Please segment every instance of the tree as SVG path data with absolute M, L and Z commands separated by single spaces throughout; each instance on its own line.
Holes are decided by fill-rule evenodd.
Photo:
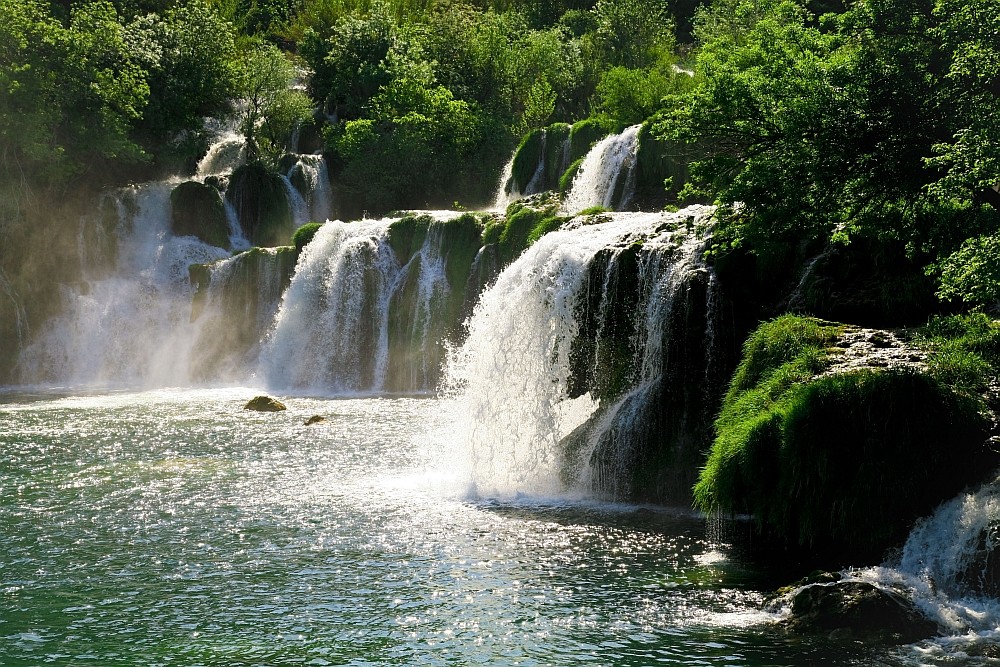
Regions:
M 124 30 L 111 2 L 82 3 L 73 10 L 67 28 L 52 16 L 47 4 L 34 0 L 1 0 L 0 11 L 0 83 L 0 167 L 5 177 L 12 175 L 25 182 L 56 184 L 91 167 L 96 161 L 115 158 L 138 159 L 142 151 L 129 139 L 129 132 L 145 106 L 149 92 L 144 72 L 134 59 Z
M 248 160 L 255 161 L 265 158 L 276 161 L 296 124 L 308 118 L 311 111 L 311 102 L 303 91 L 291 87 L 296 74 L 295 69 L 280 49 L 266 42 L 253 42 L 241 57 L 241 66 L 237 76 L 237 90 L 240 100 L 237 112 L 240 129 L 245 138 Z
M 236 54 L 233 26 L 225 21 L 217 11 L 201 0 L 195 0 L 167 10 L 163 15 L 150 13 L 136 18 L 128 27 L 130 45 L 138 60 L 147 71 L 150 90 L 150 101 L 137 128 L 137 135 L 146 147 L 155 152 L 174 152 L 185 158 L 198 153 L 202 146 L 177 143 L 178 138 L 197 135 L 205 117 L 225 115 L 228 111 L 235 92 Z

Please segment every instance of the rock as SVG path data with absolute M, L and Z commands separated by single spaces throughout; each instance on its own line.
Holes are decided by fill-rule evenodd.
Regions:
M 325 423 L 328 421 L 325 417 L 318 415 L 313 415 L 304 422 L 304 425 L 309 426 L 317 424 Z
M 912 601 L 898 593 L 862 581 L 839 581 L 832 583 L 810 584 L 799 589 L 791 598 L 791 615 L 779 624 L 789 632 L 799 634 L 821 633 L 853 638 L 866 642 L 876 642 L 886 644 L 904 644 L 916 642 L 937 635 L 937 624 L 923 615 Z
M 274 412 L 283 411 L 287 409 L 285 405 L 272 397 L 262 395 L 252 398 L 244 407 L 245 410 L 250 410 L 262 412 Z
M 274 247 L 285 244 L 295 230 L 284 182 L 280 175 L 269 171 L 262 164 L 252 163 L 237 168 L 230 177 L 230 183 L 226 196 L 234 207 L 244 234 L 253 246 Z
M 173 233 L 178 236 L 193 236 L 210 245 L 230 249 L 229 229 L 222 197 L 215 187 L 194 181 L 180 183 L 171 193 L 171 224 Z

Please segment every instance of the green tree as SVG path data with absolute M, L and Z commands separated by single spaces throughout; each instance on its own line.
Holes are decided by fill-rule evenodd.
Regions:
M 197 137 L 204 117 L 221 116 L 229 112 L 236 85 L 236 54 L 234 28 L 213 8 L 200 0 L 195 0 L 170 9 L 162 14 L 149 13 L 137 18 L 128 26 L 130 45 L 138 60 L 148 73 L 150 101 L 137 128 L 137 137 L 153 152 L 177 153 L 182 158 L 191 158 L 204 148 L 199 142 L 178 142 L 178 137 Z
M 135 62 L 114 8 L 109 2 L 83 3 L 73 10 L 67 27 L 53 17 L 47 3 L 30 0 L 3 0 L 0 4 L 0 76 L 0 166 L 5 178 L 15 177 L 26 184 L 56 184 L 102 161 L 115 158 L 138 159 L 142 153 L 128 137 L 147 100 L 149 91 L 143 69 Z
M 264 159 L 275 162 L 282 152 L 288 139 L 296 124 L 310 117 L 311 103 L 306 93 L 291 87 L 297 73 L 291 62 L 276 46 L 265 42 L 254 42 L 247 47 L 240 60 L 241 64 L 237 76 L 237 92 L 240 98 L 237 113 L 240 129 L 245 138 L 248 160 L 253 161 Z

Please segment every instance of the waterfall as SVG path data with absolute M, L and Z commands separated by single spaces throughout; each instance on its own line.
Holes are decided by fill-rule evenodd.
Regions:
M 571 188 L 565 198 L 562 208 L 568 214 L 572 214 L 597 206 L 621 211 L 628 205 L 635 183 L 634 171 L 638 149 L 638 141 L 641 125 L 635 125 L 628 128 L 620 134 L 608 136 L 596 144 L 586 156 L 575 177 Z M 625 172 L 625 180 L 621 181 L 623 172 Z
M 200 383 L 249 383 L 260 356 L 261 344 L 274 321 L 282 296 L 290 281 L 295 267 L 296 255 L 292 247 L 277 248 L 258 248 L 214 263 L 204 268 L 204 274 L 195 279 L 198 284 L 192 307 L 192 320 L 197 328 L 197 343 L 191 362 L 191 379 Z
M 324 393 L 414 392 L 435 390 L 444 353 L 443 338 L 457 324 L 466 281 L 452 285 L 448 274 L 466 276 L 478 245 L 478 222 L 465 223 L 455 213 L 345 222 L 335 221 L 324 224 L 302 254 L 289 288 L 285 293 L 261 359 L 260 376 L 273 388 Z
M 690 272 L 709 273 L 699 260 L 703 240 L 683 223 L 696 219 L 703 224 L 712 213 L 709 207 L 694 207 L 677 214 L 618 214 L 599 224 L 572 223 L 566 228 L 544 236 L 505 270 L 481 298 L 468 324 L 468 338 L 453 354 L 449 367 L 449 381 L 464 414 L 461 439 L 470 444 L 470 464 L 478 493 L 489 495 L 591 493 L 591 457 L 605 433 L 594 425 L 595 418 L 606 428 L 628 428 L 621 414 L 627 404 L 636 415 L 653 408 L 637 397 L 656 379 L 663 377 L 663 311 L 671 309 Z M 644 272 L 638 289 L 629 288 L 638 298 L 636 310 L 614 312 L 606 268 L 617 263 L 607 255 L 631 255 Z M 626 350 L 613 355 L 595 348 L 624 339 Z M 612 371 L 628 376 L 616 390 L 603 383 Z M 610 330 L 612 317 L 622 320 L 629 331 Z M 571 437 L 590 422 L 586 437 Z M 587 314 L 596 293 L 597 313 Z M 635 341 L 635 354 L 628 350 L 630 337 Z M 704 346 L 704 335 L 700 335 L 696 345 Z M 584 470 L 567 476 L 576 467 Z M 615 364 L 628 370 L 610 368 Z
M 311 221 L 323 222 L 331 216 L 333 204 L 328 169 L 323 155 L 302 154 L 295 156 L 295 162 L 284 172 L 283 179 L 293 212 L 293 217 L 296 228 Z
M 491 209 L 502 211 L 511 203 L 529 195 L 558 190 L 560 178 L 570 164 L 571 152 L 570 125 L 556 125 L 533 132 L 514 153 L 503 169 Z M 515 176 L 515 171 L 523 171 L 530 168 L 531 177 L 523 185 L 523 192 Z
M 490 209 L 502 212 L 506 210 L 507 206 L 521 197 L 520 193 L 517 190 L 513 177 L 513 169 L 516 156 L 516 151 L 514 152 L 502 170 L 495 196 Z
M 220 131 L 206 153 L 198 163 L 196 170 L 196 177 L 202 181 L 207 177 L 225 175 L 231 173 L 235 168 L 244 163 L 246 158 L 245 151 L 245 139 L 233 129 Z
M 196 338 L 189 324 L 191 291 L 187 273 L 190 264 L 208 263 L 227 256 L 227 252 L 190 237 L 174 237 L 170 231 L 170 182 L 130 187 L 106 196 L 104 207 L 116 213 L 111 231 L 117 240 L 109 247 L 81 242 L 82 283 L 63 286 L 63 313 L 46 323 L 39 335 L 20 355 L 20 374 L 23 382 L 57 382 L 79 385 L 165 386 L 188 383 L 187 363 Z M 81 221 L 81 240 L 95 235 L 94 229 L 106 223 L 100 216 L 85 216 Z

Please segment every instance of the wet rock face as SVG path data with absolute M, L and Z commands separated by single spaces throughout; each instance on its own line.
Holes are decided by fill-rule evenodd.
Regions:
M 862 581 L 839 581 L 834 583 L 806 585 L 793 594 L 791 601 L 791 615 L 779 624 L 787 631 L 796 634 L 832 634 L 842 637 L 853 637 L 861 641 L 888 644 L 903 644 L 912 643 L 937 635 L 937 625 L 922 614 L 912 601 L 898 593 Z

